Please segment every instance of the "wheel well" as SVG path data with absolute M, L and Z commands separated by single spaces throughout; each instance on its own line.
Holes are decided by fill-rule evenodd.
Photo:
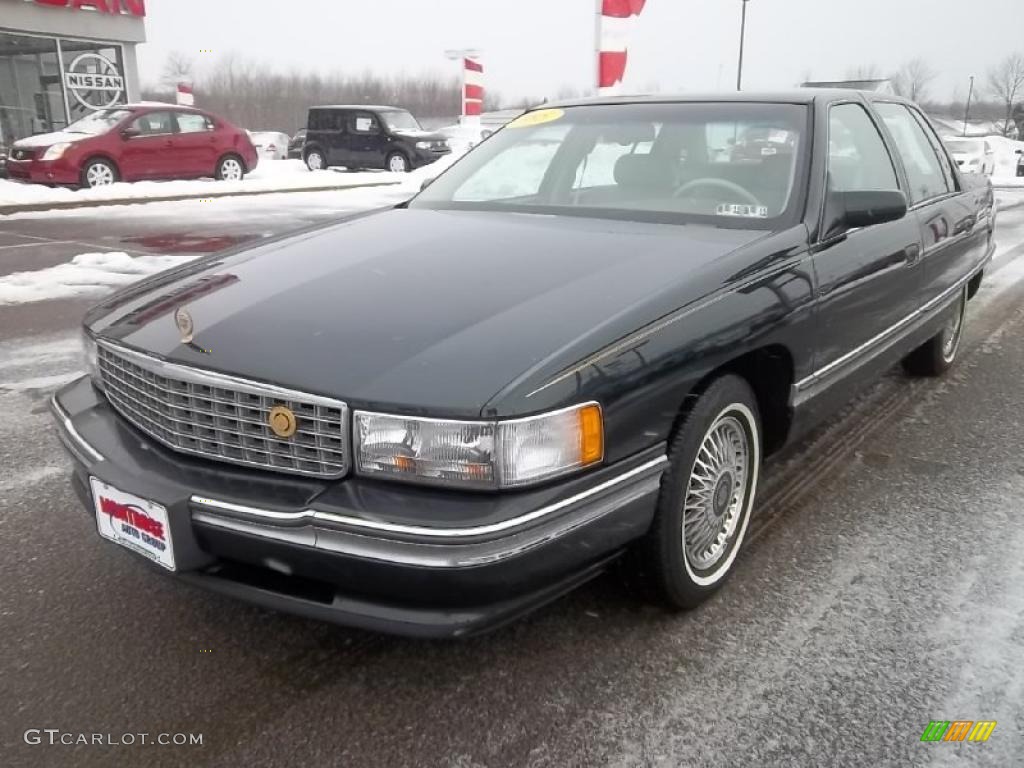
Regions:
M 670 436 L 670 442 L 680 428 L 693 405 L 699 397 L 714 381 L 724 375 L 735 374 L 744 379 L 754 392 L 762 422 L 763 450 L 766 455 L 773 453 L 784 445 L 788 436 L 793 415 L 788 404 L 790 391 L 794 377 L 794 366 L 792 356 L 787 348 L 781 345 L 770 345 L 746 353 L 719 366 L 704 376 L 692 390 L 683 402 Z
M 973 298 L 980 288 L 983 279 L 984 271 L 979 271 L 968 283 L 968 293 L 967 295 L 968 299 Z

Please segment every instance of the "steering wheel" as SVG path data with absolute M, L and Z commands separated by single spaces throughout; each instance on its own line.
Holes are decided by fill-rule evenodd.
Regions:
M 689 181 L 676 189 L 672 197 L 677 198 L 681 197 L 692 189 L 698 187 L 716 187 L 738 195 L 745 199 L 745 201 L 751 205 L 761 207 L 763 206 L 760 200 L 745 188 L 733 182 L 724 179 L 712 177 L 704 177 Z

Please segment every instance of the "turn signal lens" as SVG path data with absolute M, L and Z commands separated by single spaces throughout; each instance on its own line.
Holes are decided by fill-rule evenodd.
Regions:
M 585 406 L 578 411 L 580 442 L 580 457 L 582 465 L 588 465 L 602 460 L 604 451 L 602 414 L 599 406 L 595 404 Z

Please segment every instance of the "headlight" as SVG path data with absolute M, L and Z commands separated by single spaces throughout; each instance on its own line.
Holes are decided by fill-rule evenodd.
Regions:
M 433 142 L 429 141 L 417 141 L 415 145 L 417 149 L 428 149 L 432 146 Z
M 588 403 L 542 415 L 503 421 L 452 421 L 380 414 L 358 411 L 354 414 L 357 471 L 363 475 L 382 476 L 419 482 L 486 489 L 516 487 L 541 482 L 600 462 L 605 454 L 602 412 L 598 403 Z
M 46 150 L 41 159 L 45 161 L 49 161 L 59 159 L 71 145 L 70 141 L 52 145 Z
M 81 335 L 84 363 L 88 374 L 95 384 L 101 385 L 101 378 L 98 360 L 98 349 L 96 341 L 91 337 L 87 331 L 83 328 Z

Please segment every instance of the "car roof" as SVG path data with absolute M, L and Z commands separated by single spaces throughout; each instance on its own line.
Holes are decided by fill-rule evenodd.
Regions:
M 745 103 L 810 104 L 820 100 L 829 101 L 860 96 L 870 100 L 907 101 L 896 96 L 842 88 L 799 88 L 783 91 L 739 91 L 675 94 L 659 94 L 608 96 L 600 96 L 556 101 L 537 105 L 531 109 L 596 105 L 623 105 L 657 103 L 706 103 L 710 102 Z
M 191 106 L 181 105 L 165 102 L 150 101 L 146 102 L 139 102 L 124 104 L 115 104 L 108 109 L 126 109 L 130 110 L 145 109 L 171 109 L 189 112 L 201 112 L 203 111 Z
M 317 109 L 357 110 L 380 111 L 409 111 L 404 108 L 394 106 L 357 104 L 351 105 L 320 105 L 308 107 L 310 110 Z

